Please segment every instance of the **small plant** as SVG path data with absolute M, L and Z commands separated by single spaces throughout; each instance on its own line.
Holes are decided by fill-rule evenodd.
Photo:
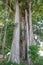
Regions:
M 34 64 L 39 62 L 39 57 L 38 50 L 39 52 L 39 47 L 36 43 L 36 45 L 33 45 L 29 46 L 29 55 L 33 63 Z

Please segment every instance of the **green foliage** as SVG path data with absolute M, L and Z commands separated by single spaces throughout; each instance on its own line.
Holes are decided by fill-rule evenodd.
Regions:
M 5 47 L 5 53 L 8 53 L 10 51 L 10 48 L 11 48 L 11 43 L 12 43 L 13 28 L 14 29 L 14 26 L 12 23 L 14 17 L 14 13 L 15 12 L 14 9 L 15 9 L 15 4 L 14 4 L 14 0 L 8 0 L 8 6 L 7 7 L 9 8 L 7 9 L 7 18 L 4 13 L 5 13 L 5 2 L 6 0 L 0 0 L 0 23 L 3 22 L 5 24 L 6 20 L 8 24 L 8 27 L 7 27 L 6 44 L 5 45 L 7 46 Z M 31 9 L 32 9 L 32 21 L 35 23 L 36 22 L 39 20 L 43 19 L 43 0 L 32 0 L 32 8 Z M 33 45 L 29 47 L 30 50 L 29 50 L 30 57 L 33 63 L 39 62 L 39 64 L 38 65 L 43 65 L 43 61 L 42 58 L 40 59 L 38 54 L 39 47 L 37 45 Z M 25 2 L 26 2 L 26 0 L 18 0 L 19 1 L 19 4 L 22 14 L 25 14 Z M 4 65 L 11 65 L 12 64 L 12 65 L 17 65 L 17 64 L 13 64 L 11 62 L 8 63 L 8 62 L 5 62 L 5 64 Z M 0 43 L 0 47 L 1 47 L 0 49 L 0 53 L 2 53 L 2 50 L 1 49 L 2 48 L 2 42 Z M 24 40 L 24 36 L 21 36 L 21 40 Z M 15 28 L 17 26 L 18 23 L 15 24 Z M 41 33 L 41 36 L 43 36 L 43 34 Z M 20 65 L 25 65 L 22 63 Z M 3 34 L 4 34 L 4 30 L 3 30 Z M 0 65 L 2 65 L 1 63 Z M 36 32 L 37 32 L 37 29 Z M 38 30 L 39 30 L 39 29 Z M 23 31 L 23 30 L 22 30 Z M 39 31 L 38 31 L 39 32 Z M 39 34 L 39 33 L 38 33 Z M 3 35 L 2 35 L 3 36 Z M 3 38 L 2 38 L 3 39 Z M 2 40 L 1 40 L 2 41 Z M 42 63 L 42 64 L 41 64 Z M 36 64 L 37 65 L 37 64 Z
M 3 64 L 3 61 L 0 65 L 19 65 L 16 63 L 8 62 L 4 62 Z
M 38 50 L 39 52 L 39 47 L 36 43 L 36 45 L 31 45 L 29 48 L 29 55 L 33 63 L 35 63 L 39 61 L 38 59 L 39 57 Z
M 43 41 L 43 20 L 39 20 L 41 21 L 37 21 L 34 25 L 33 23 L 33 32 L 36 36 L 37 34 L 37 40 L 40 39 L 38 40 Z
M 31 45 L 29 48 L 29 55 L 33 64 L 34 65 L 43 65 L 43 57 L 40 56 L 38 52 L 39 50 L 39 45 L 35 44 L 37 45 Z
M 6 61 L 5 65 L 19 65 L 17 63 L 7 62 Z
M 4 62 L 5 63 L 1 62 L 0 65 L 25 65 L 25 63 L 21 62 L 20 63 L 20 64 L 10 62 L 12 61 L 7 62 L 9 61 L 4 61 Z
M 39 57 L 39 60 L 38 65 L 43 65 L 43 57 Z
M 10 22 L 8 26 L 7 25 L 7 30 L 6 41 L 6 45 L 9 49 L 11 47 L 12 39 L 13 34 L 14 24 Z

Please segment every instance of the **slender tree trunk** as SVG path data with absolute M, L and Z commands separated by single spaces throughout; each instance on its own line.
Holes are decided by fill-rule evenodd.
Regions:
M 34 35 L 33 36 L 32 24 L 32 20 L 31 9 L 31 0 L 29 3 L 29 22 L 30 28 L 29 26 L 30 30 L 30 45 L 33 44 L 35 44 Z
M 19 53 L 19 47 L 20 35 L 20 25 L 19 12 L 19 5 L 18 0 L 16 0 L 15 4 L 16 8 L 15 16 L 14 23 L 15 24 L 17 24 L 17 27 L 14 28 L 13 37 L 12 45 L 11 49 L 10 60 L 13 62 L 20 63 L 20 53 L 19 55 L 20 51 Z
M 3 60 L 5 56 L 5 49 L 6 37 L 7 25 L 5 27 L 4 37 L 3 38 L 2 49 L 3 53 L 2 51 L 3 55 Z
M 5 56 L 5 47 L 6 43 L 5 45 L 6 41 L 6 37 L 7 27 L 7 20 L 6 22 L 7 16 L 7 12 L 6 14 L 7 8 L 8 0 L 6 0 L 5 10 L 4 14 L 5 20 L 5 24 L 4 35 L 2 44 L 2 48 L 3 60 Z
M 28 24 L 28 13 L 26 9 L 25 11 L 25 15 L 26 27 L 26 36 L 27 48 L 27 59 L 30 65 L 30 60 L 28 52 L 29 50 L 29 42 L 30 44 L 29 39 L 29 34 L 28 27 L 29 29 Z
M 25 21 L 23 16 L 22 19 L 21 25 L 22 29 L 22 34 L 23 38 L 22 43 L 22 59 L 25 59 L 25 37 L 24 39 L 25 35 Z

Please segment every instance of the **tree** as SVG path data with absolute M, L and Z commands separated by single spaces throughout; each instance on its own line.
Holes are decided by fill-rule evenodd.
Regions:
M 20 61 L 20 55 L 19 57 L 20 53 L 19 50 L 20 52 L 19 48 L 20 36 L 20 25 L 19 12 L 19 5 L 18 0 L 16 0 L 15 3 L 16 10 L 15 11 L 15 16 L 14 23 L 17 24 L 17 27 L 14 28 L 13 37 L 12 45 L 11 49 L 10 60 L 13 62 L 19 63 Z
M 8 27 L 13 28 L 13 27 L 10 26 L 9 24 L 12 24 L 13 19 L 14 19 L 14 21 L 13 24 L 16 26 L 14 27 L 14 31 L 10 31 L 10 32 L 8 32 L 8 29 L 7 29 L 7 33 L 11 35 L 7 35 L 7 39 L 6 39 L 6 42 L 7 44 L 6 44 L 8 47 L 6 47 L 10 49 L 11 46 L 11 54 L 10 54 L 10 58 L 9 58 L 13 62 L 19 63 L 20 62 L 20 51 L 22 52 L 22 55 L 23 57 L 26 57 L 26 61 L 28 59 L 28 61 L 30 61 L 30 59 L 28 54 L 28 50 L 29 50 L 29 45 L 35 44 L 35 41 L 34 41 L 33 29 L 32 29 L 32 23 L 36 23 L 37 22 L 37 20 L 40 20 L 43 19 L 43 14 L 42 13 L 43 13 L 43 0 L 40 1 L 40 0 L 16 0 L 14 1 L 14 0 L 8 0 L 8 4 L 7 4 L 7 7 L 8 9 L 7 9 L 7 14 L 10 17 L 8 18 L 8 22 L 7 22 L 9 26 Z M 1 6 L 0 7 L 1 11 L 0 11 L 0 21 L 2 21 L 5 24 L 5 19 L 4 18 L 5 15 L 3 13 L 5 13 L 4 7 L 5 8 L 6 3 L 5 0 L 0 0 L 0 4 Z M 20 45 L 23 45 L 21 47 L 22 48 L 22 51 L 19 49 Z M 9 37 L 12 37 L 12 34 L 9 33 L 12 33 L 13 32 L 13 38 L 11 38 L 9 39 Z M 21 41 L 20 36 L 22 37 L 23 40 Z M 20 23 L 21 23 L 21 28 L 20 28 Z M 25 31 L 23 31 L 23 29 L 25 29 Z M 11 45 L 11 41 L 12 41 L 12 45 Z M 21 31 L 21 28 L 22 28 L 22 31 Z M 25 39 L 23 39 L 23 36 Z M 14 2 L 16 2 L 14 3 Z M 19 7 L 21 7 L 19 8 Z M 20 13 L 20 15 L 19 14 Z M 39 13 L 41 13 L 39 14 Z M 21 15 L 22 14 L 22 16 Z M 7 18 L 5 17 L 7 19 Z M 14 18 L 14 17 L 16 17 Z M 21 22 L 21 21 L 23 21 Z M 32 21 L 34 21 L 32 22 Z M 6 26 L 5 27 L 6 28 Z M 20 34 L 20 33 L 22 33 Z M 5 36 L 5 34 L 4 35 Z M 22 34 L 22 36 L 21 35 Z M 9 14 L 9 15 L 8 14 Z M 20 16 L 20 17 L 19 16 Z M 21 17 L 21 18 L 20 18 Z M 4 22 L 3 21 L 4 21 Z M 4 37 L 3 37 L 4 38 Z M 10 42 L 9 42 L 10 41 Z M 22 43 L 22 44 L 21 44 Z M 20 45 L 19 45 L 20 44 Z M 25 56 L 24 56 L 25 55 Z

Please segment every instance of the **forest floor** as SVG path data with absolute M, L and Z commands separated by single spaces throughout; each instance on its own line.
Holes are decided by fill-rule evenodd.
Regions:
M 7 64 L 7 61 L 5 59 L 4 62 L 3 62 L 3 56 L 2 55 L 0 55 L 0 65 L 3 65 L 3 63 L 5 63 L 6 62 L 6 64 L 4 64 L 4 65 L 10 65 L 10 64 Z M 29 65 L 27 61 L 22 61 L 22 62 L 21 61 L 19 65 Z M 17 63 L 16 65 L 18 65 Z M 12 64 L 13 65 L 13 64 Z M 15 64 L 14 64 L 15 65 Z

